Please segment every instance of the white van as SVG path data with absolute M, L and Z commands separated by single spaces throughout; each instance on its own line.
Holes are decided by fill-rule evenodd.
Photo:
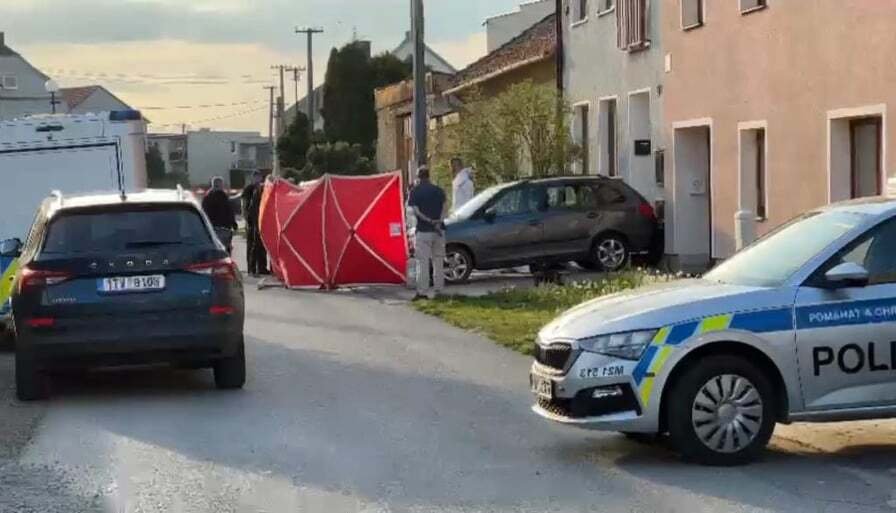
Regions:
M 19 245 L 13 239 L 24 240 L 40 203 L 53 191 L 58 191 L 64 195 L 105 191 L 140 191 L 147 187 L 145 155 L 145 124 L 139 111 L 114 111 L 109 113 L 78 115 L 46 115 L 0 122 L 0 241 L 9 241 L 0 246 L 0 323 L 5 314 L 9 288 L 16 270 L 15 257 Z

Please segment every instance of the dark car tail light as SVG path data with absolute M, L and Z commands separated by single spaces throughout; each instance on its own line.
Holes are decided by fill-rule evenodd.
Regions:
M 657 221 L 657 217 L 653 208 L 648 202 L 642 201 L 639 205 L 638 209 L 640 214 L 644 217 L 652 221 Z
M 210 306 L 209 311 L 210 315 L 215 316 L 229 316 L 234 314 L 237 310 L 232 306 L 220 305 Z
M 34 317 L 26 319 L 25 323 L 32 328 L 52 328 L 55 324 L 55 319 L 52 317 Z
M 33 269 L 26 266 L 20 270 L 20 274 L 18 278 L 18 290 L 19 294 L 33 290 L 39 290 L 65 281 L 71 278 L 72 274 L 60 271 L 52 271 Z
M 213 279 L 230 282 L 238 279 L 239 272 L 235 263 L 230 257 L 218 260 L 194 264 L 188 266 L 184 269 L 189 272 L 211 276 Z

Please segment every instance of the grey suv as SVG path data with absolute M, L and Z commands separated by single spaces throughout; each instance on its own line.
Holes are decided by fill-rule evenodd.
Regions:
M 615 271 L 627 265 L 632 254 L 647 254 L 656 242 L 657 220 L 652 206 L 636 191 L 620 180 L 601 177 L 568 177 L 529 180 L 505 184 L 485 190 L 451 216 L 447 222 L 446 279 L 454 283 L 466 281 L 474 270 L 484 270 L 526 265 L 540 265 L 574 261 L 587 268 Z

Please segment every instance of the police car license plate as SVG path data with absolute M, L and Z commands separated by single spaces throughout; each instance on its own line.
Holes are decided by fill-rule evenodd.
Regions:
M 146 276 L 110 277 L 99 280 L 98 288 L 100 292 L 109 293 L 143 292 L 164 290 L 165 286 L 165 276 L 161 275 L 148 275 Z
M 549 399 L 553 399 L 553 384 L 551 380 L 531 373 L 530 378 L 530 385 L 532 393 L 539 397 Z

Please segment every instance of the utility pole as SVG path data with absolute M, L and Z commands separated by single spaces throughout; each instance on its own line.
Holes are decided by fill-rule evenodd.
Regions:
M 277 104 L 277 130 L 276 130 L 278 137 L 281 137 L 284 133 L 286 129 L 285 122 L 285 90 L 284 73 L 289 67 L 285 65 L 279 65 L 271 67 L 273 69 L 279 70 L 280 86 L 280 95 Z
M 300 72 L 305 71 L 305 68 L 298 66 L 294 66 L 286 69 L 293 72 L 293 77 L 295 89 L 295 105 L 296 111 L 298 108 L 298 103 L 299 99 L 298 94 L 298 85 L 300 77 Z
M 315 109 L 314 86 L 313 63 L 313 36 L 324 32 L 323 29 L 306 27 L 307 28 L 296 28 L 294 33 L 302 33 L 307 35 L 307 80 L 308 84 L 307 88 L 308 92 L 307 97 L 307 113 L 309 120 L 310 137 L 313 137 L 315 122 Z
M 411 23 L 414 47 L 413 58 L 414 95 L 413 109 L 415 156 L 415 168 L 427 164 L 427 135 L 428 125 L 425 55 L 425 24 L 423 0 L 411 0 Z M 410 169 L 412 173 L 417 169 Z
M 266 86 L 263 88 L 269 90 L 270 95 L 269 112 L 269 143 L 271 147 L 274 165 L 274 176 L 279 176 L 279 167 L 277 161 L 277 153 L 276 146 L 274 142 L 274 131 L 273 127 L 274 113 L 274 92 L 277 86 Z

